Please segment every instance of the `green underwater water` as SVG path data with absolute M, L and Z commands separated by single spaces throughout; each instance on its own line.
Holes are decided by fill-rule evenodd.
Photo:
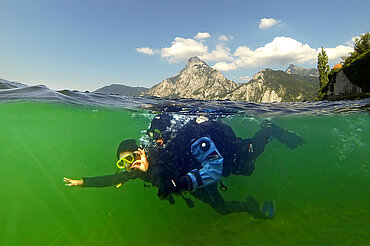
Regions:
M 304 138 L 306 143 L 294 150 L 289 149 L 274 139 L 257 160 L 255 172 L 250 176 L 232 176 L 222 179 L 229 190 L 221 193 L 226 200 L 242 200 L 251 195 L 260 201 L 274 199 L 277 204 L 277 216 L 272 220 L 256 220 L 246 213 L 238 213 L 224 216 L 217 213 L 207 205 L 195 200 L 195 207 L 190 210 L 182 199 L 176 199 L 176 204 L 172 205 L 157 198 L 157 191 L 154 187 L 145 188 L 140 180 L 130 181 L 120 188 L 83 188 L 65 187 L 62 177 L 77 178 L 115 173 L 115 150 L 121 140 L 128 138 L 139 138 L 150 122 L 147 112 L 41 103 L 16 102 L 0 104 L 0 245 L 246 245 L 250 244 L 281 245 L 370 245 L 370 115 L 366 112 L 313 116 L 293 116 L 273 117 L 273 121 L 282 127 L 294 131 Z M 232 127 L 237 135 L 244 138 L 251 137 L 259 128 L 259 118 L 235 116 L 222 120 Z

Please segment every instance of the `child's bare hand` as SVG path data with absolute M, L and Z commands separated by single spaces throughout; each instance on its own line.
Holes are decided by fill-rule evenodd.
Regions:
M 82 186 L 83 184 L 83 180 L 75 180 L 64 177 L 63 181 L 67 184 L 64 185 L 69 186 Z

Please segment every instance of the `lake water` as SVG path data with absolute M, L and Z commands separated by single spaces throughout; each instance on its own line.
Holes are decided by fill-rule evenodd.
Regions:
M 368 245 L 370 241 L 370 130 L 369 100 L 332 102 L 313 102 L 269 104 L 223 101 L 165 100 L 96 95 L 76 92 L 55 92 L 43 87 L 26 88 L 0 91 L 0 222 L 0 245 L 245 245 L 249 244 L 288 245 L 317 245 L 340 244 Z M 256 220 L 246 213 L 220 215 L 207 205 L 195 200 L 195 207 L 190 210 L 182 199 L 176 199 L 176 204 L 172 205 L 157 198 L 157 188 L 144 186 L 141 180 L 130 181 L 120 188 L 81 188 L 65 187 L 62 177 L 77 178 L 115 173 L 115 151 L 121 140 L 129 138 L 139 139 L 147 128 L 156 111 L 165 110 L 185 115 L 206 114 L 219 118 L 232 127 L 237 136 L 245 138 L 253 136 L 262 121 L 267 118 L 284 128 L 292 130 L 305 139 L 306 143 L 293 151 L 275 140 L 268 144 L 264 152 L 257 160 L 255 172 L 250 177 L 232 176 L 221 179 L 229 189 L 221 195 L 227 200 L 243 200 L 248 196 L 254 196 L 260 201 L 275 199 L 277 206 L 277 216 L 272 220 Z

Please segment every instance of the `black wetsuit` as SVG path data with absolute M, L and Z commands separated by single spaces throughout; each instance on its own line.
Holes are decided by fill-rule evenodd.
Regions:
M 254 137 L 250 139 L 242 139 L 236 136 L 231 127 L 219 121 L 207 121 L 199 124 L 195 120 L 191 121 L 181 129 L 179 129 L 175 137 L 167 144 L 166 148 L 171 156 L 169 160 L 175 165 L 175 169 L 170 173 L 180 176 L 186 175 L 186 173 L 193 169 L 200 168 L 200 163 L 195 160 L 190 150 L 190 146 L 193 141 L 201 137 L 209 137 L 213 141 L 221 155 L 224 158 L 222 176 L 226 177 L 232 174 L 249 176 L 253 173 L 256 159 L 263 151 L 266 144 L 271 140 L 272 132 L 271 128 L 267 127 L 262 129 L 256 133 Z M 258 218 L 264 218 L 260 212 L 257 201 L 250 197 L 243 202 L 235 201 L 225 201 L 220 194 L 217 187 L 219 183 L 215 183 L 206 187 L 197 189 L 190 194 L 196 198 L 211 205 L 215 210 L 222 214 L 226 214 L 236 212 L 248 212 Z
M 84 178 L 84 187 L 100 187 L 116 185 L 125 182 L 130 179 L 139 178 L 159 188 L 168 180 L 177 180 L 192 170 L 202 168 L 201 164 L 195 158 L 191 152 L 191 144 L 196 140 L 202 137 L 209 137 L 214 143 L 221 155 L 224 159 L 222 172 L 222 176 L 226 177 L 231 174 L 242 175 L 251 175 L 254 169 L 255 160 L 263 151 L 265 146 L 271 139 L 271 128 L 264 128 L 260 131 L 251 139 L 242 139 L 236 136 L 229 126 L 219 121 L 210 120 L 199 124 L 194 120 L 192 120 L 180 129 L 179 129 L 173 138 L 168 140 L 163 147 L 157 147 L 146 149 L 147 157 L 150 164 L 146 174 L 140 171 L 122 172 L 112 175 L 88 178 Z M 190 194 L 200 200 L 207 203 L 220 213 L 225 214 L 236 212 L 248 212 L 258 218 L 264 217 L 260 212 L 257 202 L 252 197 L 243 202 L 235 201 L 224 201 L 217 188 L 218 182 L 195 190 L 190 193 Z
M 213 141 L 224 160 L 222 176 L 226 177 L 232 174 L 250 176 L 254 169 L 254 163 L 256 159 L 263 151 L 265 146 L 271 139 L 272 133 L 271 128 L 264 128 L 260 131 L 251 139 L 243 139 L 236 136 L 231 127 L 219 121 L 210 120 L 199 124 L 194 120 L 192 120 L 178 131 L 175 137 L 168 142 L 165 148 L 170 155 L 169 160 L 174 160 L 177 166 L 175 172 L 178 170 L 182 170 L 179 175 L 185 175 L 190 169 L 199 168 L 200 163 L 196 161 L 190 151 L 190 144 L 201 137 L 208 137 Z

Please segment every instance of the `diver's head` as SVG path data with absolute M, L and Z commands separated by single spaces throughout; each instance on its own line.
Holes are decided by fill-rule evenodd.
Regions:
M 152 121 L 150 127 L 147 131 L 147 133 L 151 139 L 155 140 L 157 143 L 166 141 L 165 136 L 165 131 L 170 125 L 171 127 L 171 121 L 172 117 L 170 115 L 166 114 L 162 114 L 155 116 Z
M 129 169 L 134 161 L 139 158 L 136 153 L 134 152 L 138 150 L 138 147 L 135 140 L 133 139 L 129 139 L 121 142 L 117 149 L 117 153 L 116 154 L 118 160 L 117 162 L 117 166 L 121 169 Z

